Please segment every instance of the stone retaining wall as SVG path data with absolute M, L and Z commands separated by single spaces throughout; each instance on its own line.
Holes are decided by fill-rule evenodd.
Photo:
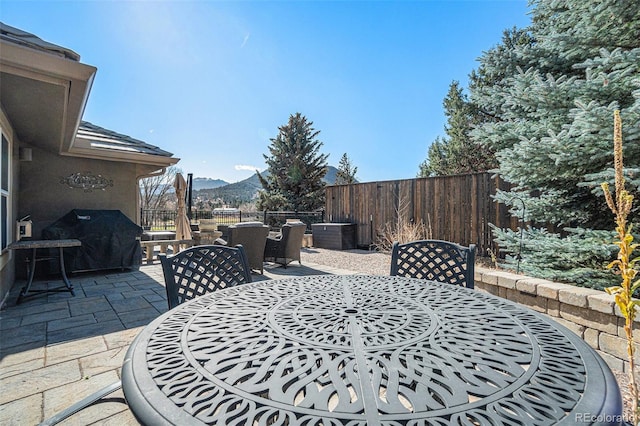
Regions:
M 546 314 L 578 335 L 597 351 L 610 367 L 622 371 L 628 372 L 629 364 L 627 360 L 626 341 L 624 329 L 625 320 L 614 301 L 614 297 L 604 292 L 496 270 L 476 266 L 475 275 L 475 288 L 518 303 L 539 312 Z M 640 344 L 636 344 L 636 366 L 640 361 Z M 633 328 L 640 335 L 640 321 L 636 321 Z

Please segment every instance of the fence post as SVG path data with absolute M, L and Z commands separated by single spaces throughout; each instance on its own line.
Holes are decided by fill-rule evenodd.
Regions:
M 186 193 L 187 199 L 187 215 L 190 221 L 192 218 L 192 193 L 193 175 L 192 173 L 188 173 L 187 180 L 188 180 L 187 195 Z

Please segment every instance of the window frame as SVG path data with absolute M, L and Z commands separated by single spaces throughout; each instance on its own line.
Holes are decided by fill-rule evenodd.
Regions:
M 12 149 L 12 142 L 0 126 L 0 218 L 0 253 L 6 252 L 8 245 L 12 243 L 11 210 L 12 169 L 12 163 L 11 159 Z

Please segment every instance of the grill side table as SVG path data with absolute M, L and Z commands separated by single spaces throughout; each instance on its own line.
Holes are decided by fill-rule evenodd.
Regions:
M 29 268 L 27 285 L 22 288 L 16 303 L 17 304 L 21 303 L 22 299 L 26 297 L 48 292 L 68 291 L 75 297 L 73 287 L 66 274 L 64 263 L 64 248 L 81 246 L 81 241 L 76 239 L 66 239 L 62 240 L 21 240 L 13 243 L 8 246 L 9 250 L 32 249 L 31 264 Z M 49 260 L 52 258 L 50 256 L 37 258 L 37 249 L 49 249 L 56 248 L 59 250 L 59 261 L 62 278 L 66 287 L 61 287 L 43 290 L 30 290 L 35 274 L 36 265 L 38 261 Z

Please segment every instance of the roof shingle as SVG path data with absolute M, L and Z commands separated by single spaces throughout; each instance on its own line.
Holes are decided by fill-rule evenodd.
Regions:
M 47 42 L 32 34 L 5 24 L 0 21 L 0 39 L 8 41 L 13 43 L 49 53 L 68 59 L 78 62 L 80 61 L 80 55 L 69 49 Z
M 86 121 L 82 121 L 77 132 L 77 138 L 88 140 L 93 148 L 134 153 L 170 157 L 174 154 L 163 150 L 155 146 L 133 138 L 98 126 Z

